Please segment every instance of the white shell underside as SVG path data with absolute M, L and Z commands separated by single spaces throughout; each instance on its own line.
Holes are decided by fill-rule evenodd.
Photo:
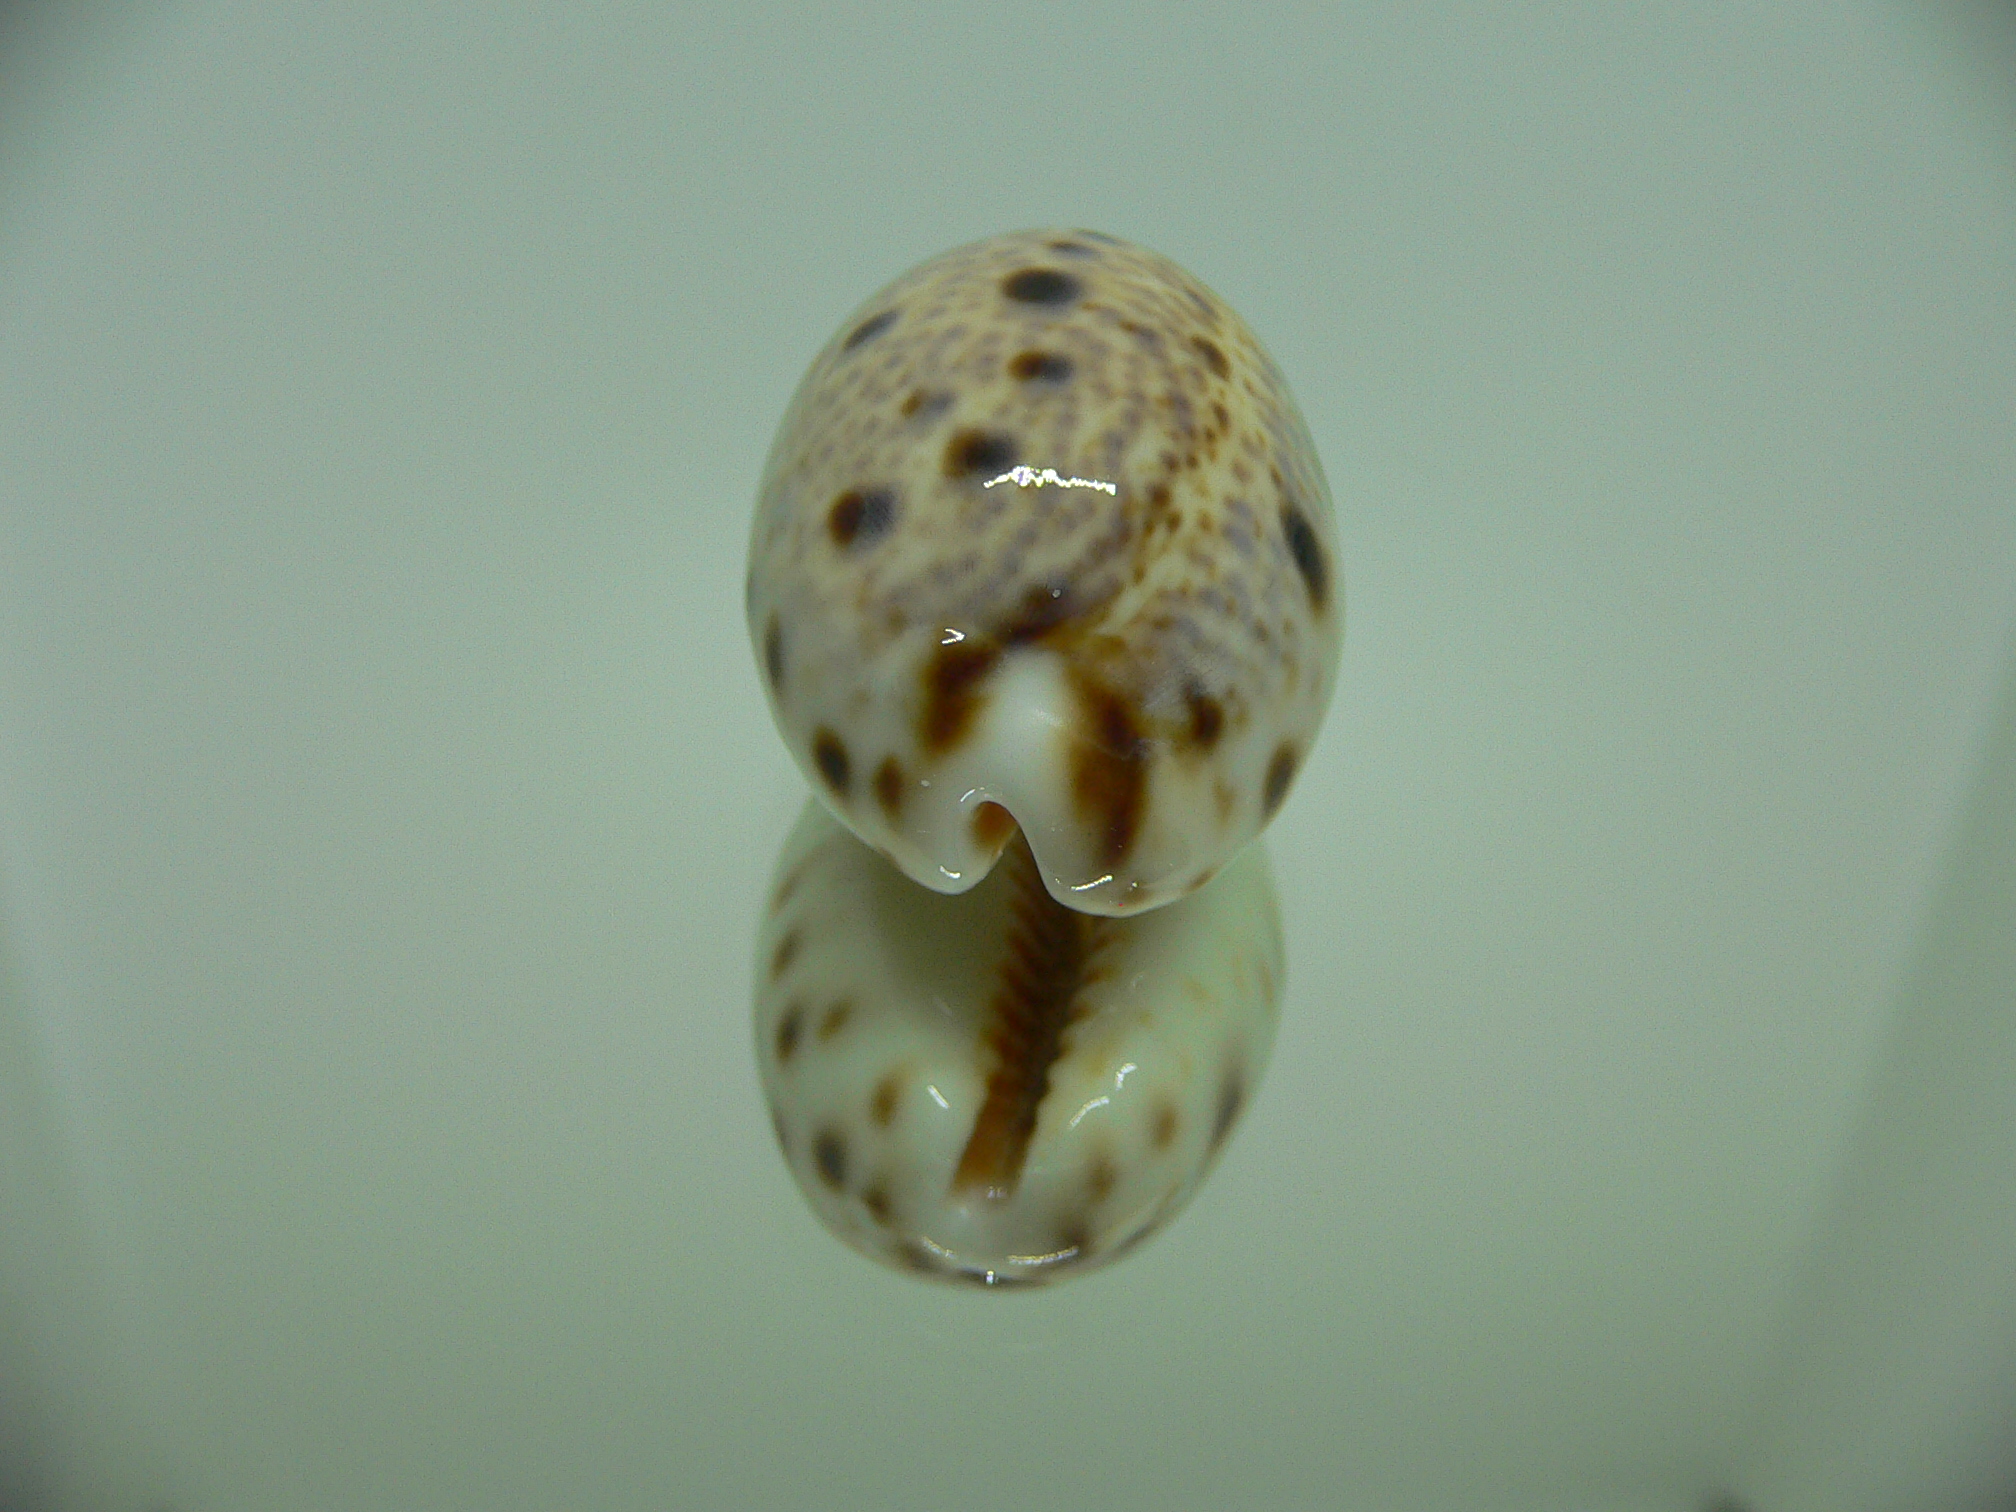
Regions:
M 1208 888 L 1159 910 L 1126 920 L 1084 916 L 1057 906 L 1038 885 L 1026 850 L 1014 841 L 987 880 L 959 896 L 924 892 L 809 802 L 782 855 L 756 962 L 755 1030 L 762 1081 L 791 1171 L 820 1220 L 859 1251 L 930 1276 L 992 1284 L 1048 1280 L 1116 1257 L 1179 1210 L 1220 1150 L 1270 1054 L 1283 969 L 1281 941 L 1269 868 L 1260 845 L 1246 847 Z M 1016 1145 L 1017 1087 L 1035 1118 Z M 1043 1051 L 1043 1015 L 1050 1014 L 1051 1053 Z

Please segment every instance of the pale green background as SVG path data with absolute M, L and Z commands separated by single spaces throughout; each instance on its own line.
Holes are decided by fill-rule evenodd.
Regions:
M 1726 1490 L 1761 1512 L 1981 1507 L 2016 1493 L 2016 120 L 2004 17 L 1879 6 L 464 6 L 250 4 L 9 14 L 0 94 L 0 1509 L 249 1512 L 301 1509 L 986 1508 L 1692 1509 Z M 996 229 L 1087 224 L 1166 251 L 1222 292 L 1271 346 L 1298 392 L 1336 491 L 1349 628 L 1337 706 L 1270 843 L 1284 892 L 1291 978 L 1275 1065 L 1214 1179 L 1172 1230 L 1113 1270 L 1037 1296 L 948 1294 L 869 1266 L 816 1228 L 775 1155 L 748 1051 L 748 958 L 763 879 L 803 789 L 770 727 L 738 616 L 745 521 L 767 438 L 803 365 L 856 300 L 918 259 Z

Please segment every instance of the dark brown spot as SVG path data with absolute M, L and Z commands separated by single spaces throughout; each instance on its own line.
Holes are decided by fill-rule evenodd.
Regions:
M 894 519 L 895 497 L 891 490 L 881 488 L 849 489 L 837 497 L 829 509 L 827 520 L 830 535 L 837 546 L 844 548 L 857 544 L 870 546 L 886 533 Z
M 921 389 L 911 391 L 900 406 L 900 414 L 907 419 L 920 417 L 928 419 L 937 415 L 950 406 L 953 396 L 948 393 L 931 393 Z
M 1118 1172 L 1113 1162 L 1108 1156 L 1101 1154 L 1095 1158 L 1088 1169 L 1086 1177 L 1086 1191 L 1091 1202 L 1095 1205 L 1104 1201 L 1109 1197 L 1117 1184 Z
M 795 1052 L 802 1033 L 802 1008 L 794 1003 L 786 1011 L 778 1023 L 775 1040 L 777 1060 L 781 1063 L 789 1062 Z
M 1282 525 L 1292 559 L 1303 577 L 1313 606 L 1321 612 L 1326 600 L 1328 571 L 1321 544 L 1308 519 L 1296 505 L 1289 503 L 1282 506 Z
M 1071 756 L 1074 801 L 1081 815 L 1097 829 L 1099 843 L 1096 854 L 1101 866 L 1114 867 L 1125 859 L 1137 837 L 1145 805 L 1149 750 L 1133 707 L 1124 696 L 1083 674 L 1075 678 L 1082 716 Z
M 893 1206 L 886 1188 L 877 1183 L 862 1194 L 862 1202 L 864 1207 L 879 1225 L 886 1227 L 891 1224 L 893 1217 Z
M 1243 1076 L 1236 1067 L 1227 1072 L 1219 1094 L 1210 1141 L 1211 1150 L 1216 1151 L 1232 1128 L 1243 1106 L 1244 1094 Z
M 1269 763 L 1263 791 L 1263 814 L 1270 818 L 1283 801 L 1295 774 L 1297 763 L 1296 753 L 1292 745 L 1284 743 L 1277 750 Z
M 1010 275 L 1003 281 L 1002 290 L 1007 298 L 1017 302 L 1042 306 L 1060 306 L 1074 301 L 1081 293 L 1081 283 L 1075 276 L 1059 270 L 1044 268 L 1027 268 Z
M 834 732 L 823 726 L 816 731 L 813 746 L 814 763 L 823 779 L 836 795 L 842 798 L 847 796 L 850 779 L 850 762 L 845 746 Z
M 876 314 L 859 324 L 844 340 L 842 350 L 849 351 L 878 335 L 896 321 L 899 312 L 894 309 Z
M 779 941 L 773 952 L 770 967 L 770 974 L 773 979 L 780 977 L 792 962 L 801 946 L 802 940 L 798 930 L 794 929 L 787 932 Z
M 971 823 L 971 831 L 975 846 L 990 857 L 998 857 L 1011 836 L 1015 833 L 1016 825 L 1008 810 L 1000 804 L 989 801 L 981 803 L 974 811 Z
M 1172 496 L 1168 484 L 1157 481 L 1149 490 L 1147 498 L 1150 514 L 1159 514 L 1169 508 Z
M 901 1082 L 894 1072 L 879 1081 L 871 1097 L 870 1112 L 874 1123 L 880 1127 L 889 1127 L 893 1121 L 899 1105 Z
M 1030 350 L 1019 354 L 1009 362 L 1009 371 L 1013 377 L 1022 382 L 1038 381 L 1060 383 L 1068 379 L 1072 372 L 1072 365 L 1068 358 L 1056 354 Z
M 963 741 L 983 703 L 981 684 L 999 658 L 999 650 L 989 644 L 968 640 L 938 647 L 923 671 L 924 697 L 919 722 L 919 741 L 927 752 L 940 755 Z
M 1166 1101 L 1157 1106 L 1152 1117 L 1150 1129 L 1151 1141 L 1158 1150 L 1167 1149 L 1172 1143 L 1178 1126 L 1178 1115 L 1174 1106 Z
M 1218 700 L 1193 683 L 1186 686 L 1184 697 L 1189 719 L 1187 734 L 1189 742 L 1200 749 L 1209 750 L 1222 734 L 1224 719 L 1223 707 Z
M 999 476 L 1015 464 L 1018 450 L 1012 438 L 1002 433 L 968 428 L 956 432 L 948 442 L 943 457 L 943 470 L 947 477 L 962 479 L 983 475 L 988 478 Z
M 1064 1036 L 1077 1011 L 1077 1000 L 1091 957 L 1104 935 L 1103 922 L 1061 906 L 1048 895 L 1027 844 L 1017 843 L 1007 858 L 1011 921 L 1006 950 L 987 1011 L 985 1039 L 995 1058 L 984 1098 L 953 1178 L 953 1189 L 1000 1199 L 1012 1194 L 1019 1179 L 1040 1108 L 1048 1092 L 1051 1068 L 1062 1052 Z
M 836 1192 L 844 1187 L 847 1168 L 847 1148 L 843 1137 L 835 1130 L 825 1129 L 816 1136 L 813 1149 L 815 1165 L 822 1181 Z
M 1090 257 L 1098 255 L 1093 249 L 1080 243 L 1066 240 L 1056 240 L 1047 244 L 1049 249 L 1066 256 L 1083 257 Z
M 767 624 L 764 640 L 764 656 L 765 668 L 774 691 L 781 692 L 785 668 L 783 631 L 778 616 L 773 612 Z
M 851 999 L 842 998 L 831 1005 L 822 1017 L 817 1029 L 817 1036 L 821 1042 L 831 1041 L 845 1027 L 851 1017 L 854 1005 Z
M 1192 346 L 1199 353 L 1216 376 L 1222 379 L 1229 377 L 1230 368 L 1226 356 L 1216 343 L 1201 335 L 1192 337 Z
M 892 824 L 899 819 L 904 799 L 906 784 L 902 767 L 894 755 L 884 757 L 877 769 L 874 780 L 877 801 Z

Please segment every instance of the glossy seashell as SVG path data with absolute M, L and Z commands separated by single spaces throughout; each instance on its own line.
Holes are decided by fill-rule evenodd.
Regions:
M 1091 232 L 1034 231 L 996 236 L 929 260 L 863 304 L 811 365 L 785 416 L 765 469 L 752 535 L 746 612 L 777 726 L 823 802 L 854 832 L 928 889 L 956 894 L 984 877 L 1019 824 L 1051 894 L 1081 911 L 1118 916 L 1153 908 L 1197 889 L 1272 818 L 1308 751 L 1330 696 L 1341 640 L 1342 598 L 1328 489 L 1310 437 L 1279 370 L 1239 318 L 1196 279 L 1155 253 Z
M 834 1233 L 871 1257 L 930 1276 L 991 1284 L 1053 1280 L 1115 1258 L 1178 1212 L 1216 1156 L 1264 1069 L 1274 1035 L 1283 949 L 1264 848 L 1249 845 L 1206 890 L 1149 914 L 1118 920 L 1065 909 L 1041 887 L 1029 849 L 1016 840 L 984 883 L 957 897 L 922 891 L 809 802 L 781 857 L 756 964 L 755 1030 L 761 1079 L 786 1161 L 809 1204 Z

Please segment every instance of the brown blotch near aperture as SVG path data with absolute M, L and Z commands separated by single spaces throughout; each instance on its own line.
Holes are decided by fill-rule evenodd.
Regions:
M 1077 242 L 1062 240 L 1057 240 L 1047 243 L 1049 249 L 1065 256 L 1082 257 L 1092 257 L 1097 255 L 1094 249 Z
M 847 1172 L 848 1154 L 844 1137 L 837 1130 L 825 1129 L 815 1137 L 813 1152 L 815 1166 L 822 1181 L 836 1192 L 844 1187 Z
M 850 760 L 844 744 L 831 729 L 823 726 L 816 730 L 812 749 L 815 765 L 821 776 L 835 795 L 843 798 L 847 796 L 850 783 Z
M 1000 657 L 997 647 L 969 640 L 938 646 L 923 670 L 923 698 L 919 721 L 919 742 L 928 753 L 941 754 L 955 747 L 966 737 L 983 703 L 983 682 Z
M 852 1016 L 854 1005 L 851 999 L 841 998 L 828 1007 L 817 1028 L 817 1037 L 822 1042 L 829 1042 L 843 1030 Z
M 972 428 L 957 431 L 947 443 L 942 460 L 943 471 L 949 478 L 962 479 L 984 475 L 989 478 L 998 476 L 1014 466 L 1019 452 L 1013 438 L 1003 433 Z
M 1109 1198 L 1117 1184 L 1118 1172 L 1114 1162 L 1107 1156 L 1102 1154 L 1094 1158 L 1086 1173 L 1086 1191 L 1089 1199 L 1095 1206 Z
M 1036 381 L 1060 383 L 1071 377 L 1072 365 L 1069 359 L 1059 354 L 1030 350 L 1019 354 L 1010 361 L 1008 369 L 1012 377 L 1022 382 Z
M 775 1035 L 776 1058 L 781 1063 L 788 1063 L 795 1052 L 802 1034 L 802 1008 L 795 1004 L 788 1008 L 780 1020 Z
M 895 494 L 887 488 L 857 488 L 841 493 L 829 508 L 827 519 L 829 534 L 836 545 L 842 548 L 871 545 L 887 533 L 895 514 Z
M 892 755 L 884 758 L 876 770 L 874 784 L 877 800 L 885 815 L 893 824 L 899 819 L 905 795 L 906 781 L 904 772 L 896 757 Z
M 922 418 L 929 419 L 942 412 L 951 405 L 953 396 L 948 393 L 915 389 L 907 396 L 899 407 L 900 414 L 906 419 Z
M 853 329 L 843 343 L 842 351 L 850 351 L 884 331 L 897 320 L 899 311 L 889 310 L 873 315 Z
M 1216 1151 L 1229 1133 L 1243 1106 L 1245 1092 L 1243 1074 L 1235 1067 L 1227 1071 L 1219 1093 L 1210 1140 L 1210 1150 Z
M 1003 280 L 1002 291 L 1006 297 L 1019 303 L 1053 307 L 1069 304 L 1078 298 L 1083 286 L 1076 276 L 1056 269 L 1044 268 L 1028 268 L 1017 271 Z
M 770 976 L 774 979 L 780 977 L 796 957 L 802 943 L 802 938 L 799 930 L 791 929 L 780 939 L 773 952 L 770 964 Z
M 781 693 L 785 667 L 785 651 L 782 627 L 778 616 L 773 612 L 769 618 L 764 635 L 763 650 L 765 668 L 773 690 Z
M 1328 569 L 1321 544 L 1309 520 L 1295 504 L 1283 504 L 1281 516 L 1283 530 L 1292 559 L 1304 579 L 1313 606 L 1320 611 L 1324 608 L 1327 596 Z
M 1137 838 L 1145 807 L 1150 748 L 1132 704 L 1123 695 L 1083 674 L 1075 678 L 1082 717 L 1070 756 L 1074 800 L 1079 813 L 1096 830 L 1098 863 L 1109 868 L 1125 860 Z
M 998 858 L 1006 844 L 1016 831 L 1016 823 L 1007 808 L 989 800 L 981 804 L 974 810 L 971 822 L 971 833 L 976 847 L 990 859 Z
M 879 1127 L 887 1128 L 892 1124 L 900 1102 L 901 1081 L 896 1073 L 884 1076 L 877 1084 L 870 1099 L 870 1115 L 874 1123 Z
M 893 1222 L 893 1205 L 887 1189 L 878 1183 L 862 1193 L 861 1200 L 864 1207 L 879 1226 L 887 1227 Z
M 1212 749 L 1222 733 L 1224 724 L 1224 713 L 1222 704 L 1197 684 L 1186 685 L 1184 696 L 1188 720 L 1186 734 L 1189 744 L 1203 750 Z
M 1010 854 L 1011 924 L 995 990 L 987 1009 L 985 1039 L 994 1061 L 981 1106 L 953 1176 L 952 1189 L 1003 1200 L 1015 1191 L 1066 1031 L 1078 1012 L 1077 1001 L 1091 958 L 1104 936 L 1102 922 L 1059 905 L 1048 895 L 1028 845 L 1019 843 Z
M 1150 1131 L 1151 1142 L 1157 1150 L 1166 1150 L 1173 1142 L 1178 1124 L 1178 1113 L 1172 1104 L 1164 1102 L 1157 1106 L 1151 1118 Z
M 1023 645 L 1044 639 L 1071 621 L 1080 607 L 1066 583 L 1037 584 L 1026 590 L 1016 615 L 997 630 L 1000 641 L 1007 645 Z
M 1277 750 L 1270 761 L 1263 790 L 1263 815 L 1270 818 L 1281 804 L 1292 782 L 1297 766 L 1297 755 L 1292 745 L 1284 743 Z
M 1230 369 L 1229 363 L 1224 353 L 1214 341 L 1202 336 L 1193 336 L 1191 344 L 1204 360 L 1216 376 L 1222 379 L 1229 377 Z

